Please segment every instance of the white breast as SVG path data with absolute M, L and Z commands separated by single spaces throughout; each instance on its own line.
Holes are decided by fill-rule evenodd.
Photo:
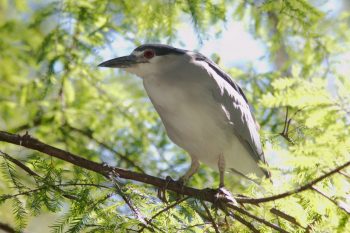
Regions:
M 199 71 L 204 73 L 199 79 L 184 77 L 174 77 L 170 76 L 158 78 L 150 78 L 144 79 L 144 86 L 153 104 L 160 116 L 163 122 L 169 137 L 179 146 L 189 152 L 191 156 L 196 156 L 202 161 L 217 168 L 217 157 L 221 153 L 228 143 L 232 143 L 232 135 L 223 135 L 228 129 L 227 120 L 222 113 L 221 107 L 213 101 L 210 89 L 208 88 L 210 80 L 206 80 L 204 71 Z

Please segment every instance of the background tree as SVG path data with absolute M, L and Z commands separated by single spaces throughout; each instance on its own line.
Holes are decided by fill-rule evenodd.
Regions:
M 272 232 L 347 232 L 350 228 L 350 158 L 349 154 L 350 144 L 350 82 L 348 76 L 350 71 L 342 68 L 349 63 L 350 23 L 348 10 L 328 12 L 323 6 L 327 1 L 283 0 L 231 0 L 209 1 L 204 0 L 174 1 L 149 0 L 129 1 L 113 0 L 9 1 L 0 1 L 0 142 L 1 167 L 0 190 L 0 229 L 6 232 L 47 232 L 49 226 L 53 232 Z M 234 20 L 244 22 L 250 32 L 267 47 L 265 59 L 269 61 L 271 70 L 264 74 L 252 66 L 230 67 L 226 69 L 244 88 L 262 127 L 263 139 L 274 183 L 265 180 L 259 185 L 232 176 L 227 183 L 239 204 L 235 205 L 225 198 L 215 202 L 212 190 L 198 190 L 207 187 L 216 187 L 218 175 L 204 165 L 188 184 L 199 189 L 186 187 L 182 189 L 171 183 L 167 185 L 166 204 L 157 198 L 157 188 L 166 186 L 165 175 L 175 177 L 189 165 L 188 157 L 168 140 L 160 121 L 142 89 L 140 81 L 125 74 L 97 69 L 96 65 L 104 59 L 101 53 L 107 49 L 115 53 L 110 43 L 128 41 L 136 45 L 147 42 L 179 43 L 178 28 L 188 15 L 200 41 L 204 44 L 210 33 L 219 33 L 227 22 Z M 217 54 L 212 58 L 220 61 Z

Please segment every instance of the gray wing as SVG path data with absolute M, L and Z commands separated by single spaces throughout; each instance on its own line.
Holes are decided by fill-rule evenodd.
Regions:
M 217 101 L 221 104 L 222 109 L 224 109 L 227 117 L 233 128 L 236 135 L 249 152 L 256 162 L 262 161 L 265 162 L 265 160 L 256 123 L 249 106 L 244 100 L 242 96 L 228 84 L 224 83 L 225 84 L 221 84 L 221 93 L 215 97 Z
M 244 146 L 257 163 L 260 161 L 266 163 L 262 147 L 258 130 L 258 126 L 250 109 L 247 99 L 242 90 L 231 78 L 229 75 L 224 72 L 213 62 L 203 56 L 196 60 L 205 61 L 209 67 L 207 70 L 212 78 L 214 79 L 217 84 L 217 89 L 213 91 L 213 96 L 220 104 L 234 130 L 234 132 Z M 268 172 L 264 170 L 263 171 L 268 178 L 269 176 Z

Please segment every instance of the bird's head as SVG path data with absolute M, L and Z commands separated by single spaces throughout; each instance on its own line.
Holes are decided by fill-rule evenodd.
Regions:
M 100 67 L 119 68 L 123 69 L 128 72 L 135 74 L 143 78 L 162 72 L 174 65 L 179 65 L 179 62 L 183 62 L 188 58 L 186 50 L 175 48 L 167 45 L 157 44 L 146 44 L 138 47 L 129 55 L 116 58 L 103 62 L 99 65 Z

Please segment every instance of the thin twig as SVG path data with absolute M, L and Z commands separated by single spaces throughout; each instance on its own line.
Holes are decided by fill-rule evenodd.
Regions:
M 289 132 L 288 133 L 289 126 L 291 122 L 291 119 L 288 119 L 289 108 L 290 107 L 286 106 L 286 111 L 284 123 L 284 127 L 281 133 L 278 134 L 280 135 L 288 141 L 288 142 L 293 143 L 293 140 L 292 142 L 291 138 L 289 138 L 288 134 Z
M 196 224 L 181 228 L 177 228 L 177 230 L 181 231 L 185 231 L 188 232 L 185 230 L 190 230 L 188 229 L 201 226 L 210 225 L 212 224 L 210 222 L 204 223 L 206 222 L 202 223 Z
M 3 157 L 16 165 L 21 168 L 25 171 L 30 175 L 34 177 L 39 180 L 43 178 L 42 177 L 20 161 L 14 158 L 6 153 L 2 151 L 0 151 L 0 153 Z M 51 187 L 58 190 L 58 191 L 63 192 L 62 196 L 72 200 L 76 200 L 78 199 L 74 196 L 69 194 L 63 193 L 66 191 L 60 189 L 60 187 L 65 186 L 69 186 L 76 185 L 74 186 L 81 185 L 92 186 L 105 188 L 109 188 L 109 187 L 97 184 L 84 184 L 80 183 L 78 184 L 63 184 L 53 185 L 49 186 Z M 40 188 L 33 191 L 38 191 L 42 189 Z
M 275 208 L 274 208 L 270 209 L 270 211 L 271 213 L 276 215 L 284 219 L 289 222 L 298 226 L 304 229 L 307 229 L 304 227 L 299 223 L 298 223 L 294 217 L 289 215 L 284 212 L 282 212 L 282 211 Z
M 233 213 L 234 212 L 229 212 L 229 215 L 244 225 L 248 228 L 254 233 L 259 233 L 261 232 L 257 229 L 255 227 L 253 224 L 245 220 L 245 219 L 238 215 Z
M 41 177 L 38 174 L 33 171 L 27 166 L 18 160 L 12 157 L 6 153 L 0 150 L 0 152 L 1 156 L 10 161 L 25 171 L 30 175 L 36 177 Z
M 35 177 L 37 179 L 42 179 L 42 177 L 36 173 L 24 164 L 18 160 L 12 157 L 6 153 L 0 151 L 0 155 L 1 153 L 3 157 L 16 165 L 22 169 L 26 172 L 31 176 Z M 67 198 L 72 200 L 76 200 L 77 199 L 76 197 L 69 194 L 67 194 L 63 193 L 62 195 Z M 65 192 L 61 190 L 57 187 L 55 188 L 60 190 L 58 191 Z
M 284 233 L 288 233 L 288 231 L 287 231 L 272 223 L 271 223 L 264 219 L 256 216 L 241 208 L 237 206 L 228 204 L 230 205 L 228 206 L 235 210 L 255 220 L 268 226 L 273 229 L 278 231 L 279 232 Z
M 146 220 L 147 224 L 151 224 L 154 219 L 161 214 L 178 205 L 184 201 L 190 198 L 190 196 L 185 196 L 187 197 L 184 197 L 176 201 L 172 204 L 169 205 L 152 216 L 150 219 Z M 138 232 L 142 232 L 147 226 L 148 225 L 144 225 Z
M 338 173 L 349 179 L 350 179 L 350 175 L 346 173 L 343 171 L 338 171 Z
M 115 174 L 113 174 L 111 178 L 111 179 L 113 182 L 115 188 L 117 192 L 122 198 L 129 207 L 133 212 L 138 220 L 144 224 L 146 224 L 146 223 L 145 219 L 141 213 L 134 204 L 133 204 L 131 199 L 125 194 L 124 194 L 119 185 L 116 181 L 116 178 L 119 177 Z
M 289 137 L 289 133 L 291 132 L 289 129 L 292 121 L 295 116 L 304 109 L 305 109 L 305 107 L 301 108 L 294 112 L 294 114 L 289 118 L 288 119 L 289 111 L 289 106 L 286 106 L 286 111 L 284 123 L 284 127 L 281 133 L 279 133 L 279 135 L 286 139 L 289 142 L 293 144 L 294 144 L 294 141 Z
M 323 192 L 321 190 L 314 186 L 313 185 L 311 189 L 318 193 L 322 196 L 329 200 L 331 202 L 335 205 L 340 209 L 349 215 L 350 215 L 350 211 L 342 206 L 336 201 Z
M 206 205 L 204 201 L 200 200 L 200 201 L 203 206 L 205 210 L 208 215 L 209 220 L 211 221 L 212 225 L 215 230 L 216 233 L 220 233 L 219 229 L 215 221 L 210 212 L 210 211 Z
M 48 185 L 44 185 L 35 189 L 33 189 L 26 191 L 14 194 L 8 194 L 0 195 L 1 198 L 1 195 L 4 199 L 8 199 L 13 198 L 19 196 L 28 195 L 32 193 L 40 191 L 44 189 L 50 188 L 54 188 L 55 189 L 60 187 L 69 186 L 92 186 L 102 188 L 110 189 L 110 187 L 102 185 L 85 183 L 76 183 L 68 184 L 70 183 L 66 183 L 64 184 Z M 63 196 L 69 199 L 76 200 L 78 200 L 78 198 L 74 196 L 67 194 L 63 194 Z M 63 191 L 59 189 L 59 191 Z
M 65 183 L 61 184 L 56 185 L 60 187 L 69 186 L 91 186 L 99 188 L 111 189 L 112 187 L 107 186 L 105 185 L 90 183 Z
M 288 116 L 289 108 L 290 107 L 286 106 L 286 112 L 285 116 L 284 127 L 282 133 L 283 134 L 285 134 L 287 129 Z
M 19 196 L 28 195 L 32 193 L 34 193 L 42 190 L 48 187 L 38 187 L 40 188 L 32 189 L 27 191 L 21 192 L 14 194 L 6 194 L 0 195 L 1 199 L 5 200 Z
M 1 230 L 8 233 L 16 233 L 16 232 L 18 233 L 14 228 L 9 225 L 5 223 L 0 222 L 0 230 Z
M 110 146 L 103 142 L 102 142 L 94 137 L 93 136 L 91 132 L 73 127 L 74 126 L 67 125 L 68 128 L 92 140 L 101 146 L 110 151 L 120 158 L 120 159 L 124 161 L 131 166 L 136 168 L 139 171 L 143 173 L 145 173 L 145 171 L 133 161 L 130 159 L 125 155 L 119 152 Z
M 312 188 L 312 186 L 321 181 L 343 169 L 349 166 L 350 166 L 350 161 L 347 162 L 339 166 L 324 174 L 308 183 L 293 190 L 289 191 L 279 194 L 267 197 L 259 198 L 247 198 L 235 199 L 240 203 L 260 203 L 267 202 L 287 197 L 294 194 L 299 193 Z

